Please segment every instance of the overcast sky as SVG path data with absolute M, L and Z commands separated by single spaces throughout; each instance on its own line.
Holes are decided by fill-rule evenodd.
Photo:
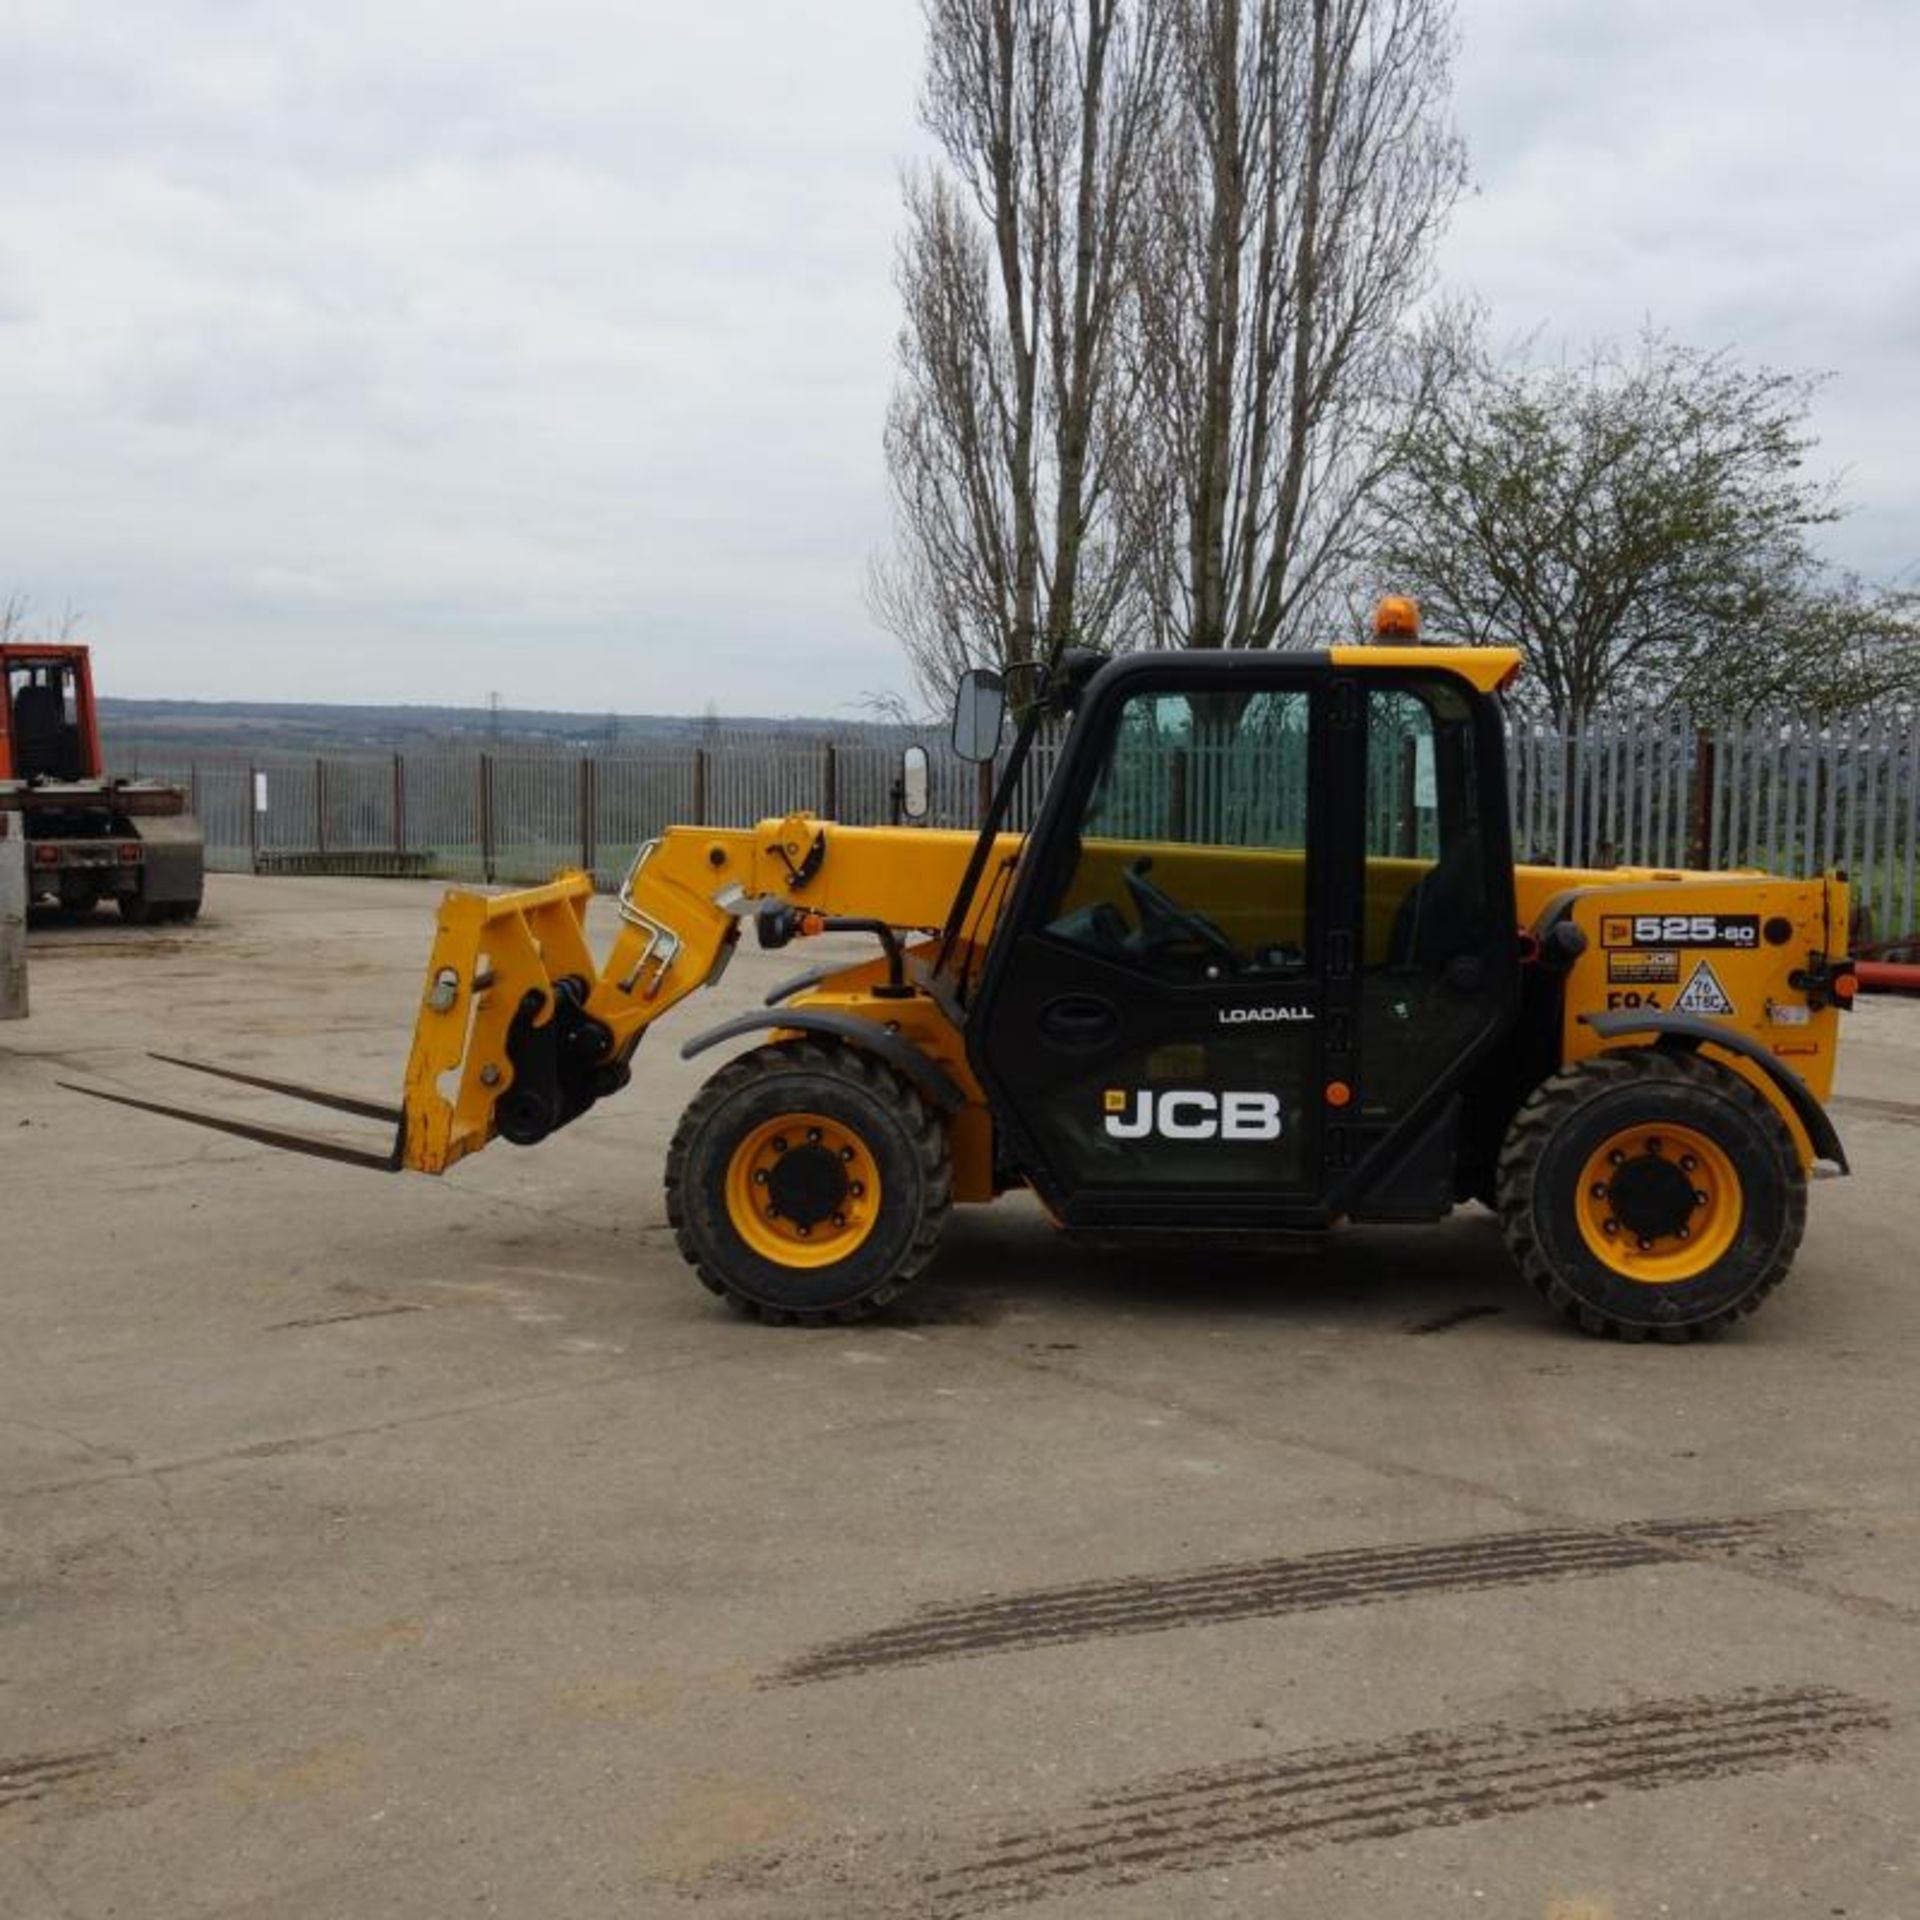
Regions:
M 155 696 L 424 701 L 635 712 L 830 713 L 902 682 L 895 647 L 864 611 L 865 565 L 888 536 L 880 444 L 896 320 L 891 274 L 900 163 L 915 151 L 920 24 L 914 0 L 551 0 L 508 7 L 483 0 L 9 0 L 0 23 L 0 590 L 82 610 L 106 692 Z M 1887 0 L 1462 0 L 1458 109 L 1477 180 L 1444 249 L 1444 273 L 1489 301 L 1499 337 L 1581 342 L 1656 322 L 1684 340 L 1788 368 L 1833 371 L 1816 418 L 1856 512 L 1828 541 L 1838 559 L 1885 576 L 1920 565 L 1920 251 L 1912 78 L 1920 69 L 1920 3 Z

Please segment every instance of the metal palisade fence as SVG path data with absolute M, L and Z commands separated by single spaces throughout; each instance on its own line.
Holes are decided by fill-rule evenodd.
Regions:
M 1900 939 L 1916 929 L 1916 862 L 1920 841 L 1920 712 L 1902 705 L 1830 721 L 1790 715 L 1702 724 L 1683 712 L 1640 708 L 1569 730 L 1516 719 L 1509 726 L 1509 782 L 1518 857 L 1555 865 L 1752 868 L 1792 875 L 1843 870 L 1851 879 L 1860 938 Z
M 711 744 L 591 751 L 430 749 L 393 753 L 203 755 L 190 759 L 110 753 L 118 767 L 187 787 L 206 834 L 209 865 L 216 871 L 401 875 L 510 883 L 542 880 L 559 867 L 584 866 L 604 889 L 616 888 L 642 843 L 674 824 L 742 827 L 801 808 L 850 823 L 885 824 L 896 817 L 902 747 L 914 738 L 839 740 L 728 732 Z M 971 826 L 981 808 L 982 772 L 928 741 L 934 821 Z
M 971 828 L 981 817 L 988 783 L 933 734 L 816 739 L 728 730 L 707 743 L 592 751 L 432 749 L 393 754 L 206 756 L 186 763 L 142 757 L 136 771 L 190 787 L 216 871 L 398 873 L 507 884 L 542 879 L 561 866 L 585 866 L 604 888 L 616 887 L 639 846 L 671 824 L 742 826 L 802 808 L 848 824 L 884 824 L 895 819 L 901 748 L 915 739 L 929 750 L 933 824 Z M 1625 710 L 1570 729 L 1516 715 L 1509 720 L 1508 775 L 1518 857 L 1556 865 L 1757 868 L 1797 875 L 1841 868 L 1853 879 L 1861 939 L 1896 940 L 1915 930 L 1916 853 L 1920 853 L 1920 712 L 1903 705 L 1829 721 L 1791 715 L 1706 723 L 1677 710 Z M 1012 826 L 1030 824 L 1058 756 L 1057 740 L 1037 742 L 1014 802 Z

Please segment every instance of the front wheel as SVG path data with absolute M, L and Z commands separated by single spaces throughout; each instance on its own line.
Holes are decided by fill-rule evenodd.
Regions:
M 1631 1339 L 1687 1340 L 1716 1332 L 1753 1309 L 1785 1278 L 1804 1231 L 1807 1180 L 1791 1138 L 1772 1106 L 1742 1077 L 1697 1055 L 1638 1048 L 1581 1062 L 1543 1082 L 1516 1115 L 1500 1155 L 1497 1198 L 1503 1232 L 1516 1263 L 1532 1285 L 1587 1332 Z
M 820 1324 L 861 1319 L 895 1297 L 932 1257 L 952 1199 L 944 1129 L 911 1086 L 877 1060 L 853 1048 L 806 1040 L 764 1046 L 724 1066 L 696 1096 L 677 1129 L 666 1160 L 666 1207 L 681 1251 L 706 1286 L 742 1312 L 766 1321 Z

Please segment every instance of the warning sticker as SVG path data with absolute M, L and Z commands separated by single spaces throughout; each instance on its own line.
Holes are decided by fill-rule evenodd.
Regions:
M 1681 957 L 1678 951 L 1666 950 L 1641 951 L 1611 952 L 1607 955 L 1609 983 L 1645 986 L 1678 985 Z
M 1709 963 L 1703 960 L 1698 964 L 1674 1003 L 1675 1010 L 1693 1014 L 1723 1016 L 1734 1014 L 1735 1008 Z

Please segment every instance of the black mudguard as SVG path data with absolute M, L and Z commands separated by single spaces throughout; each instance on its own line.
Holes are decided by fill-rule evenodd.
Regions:
M 793 1030 L 823 1034 L 876 1055 L 900 1072 L 936 1109 L 950 1114 L 966 1104 L 966 1093 L 942 1066 L 900 1035 L 875 1022 L 855 1015 L 830 1010 L 784 1009 L 776 1013 L 744 1015 L 698 1035 L 683 1044 L 680 1055 L 687 1059 L 726 1041 L 749 1033 Z
M 1847 1157 L 1832 1122 L 1803 1079 L 1749 1036 L 1724 1029 L 1701 1017 L 1690 1014 L 1625 1012 L 1610 1014 L 1583 1014 L 1579 1018 L 1603 1039 L 1611 1041 L 1645 1034 L 1653 1037 L 1655 1044 L 1695 1050 L 1707 1044 L 1746 1058 L 1765 1071 L 1799 1119 L 1820 1159 L 1849 1172 Z

